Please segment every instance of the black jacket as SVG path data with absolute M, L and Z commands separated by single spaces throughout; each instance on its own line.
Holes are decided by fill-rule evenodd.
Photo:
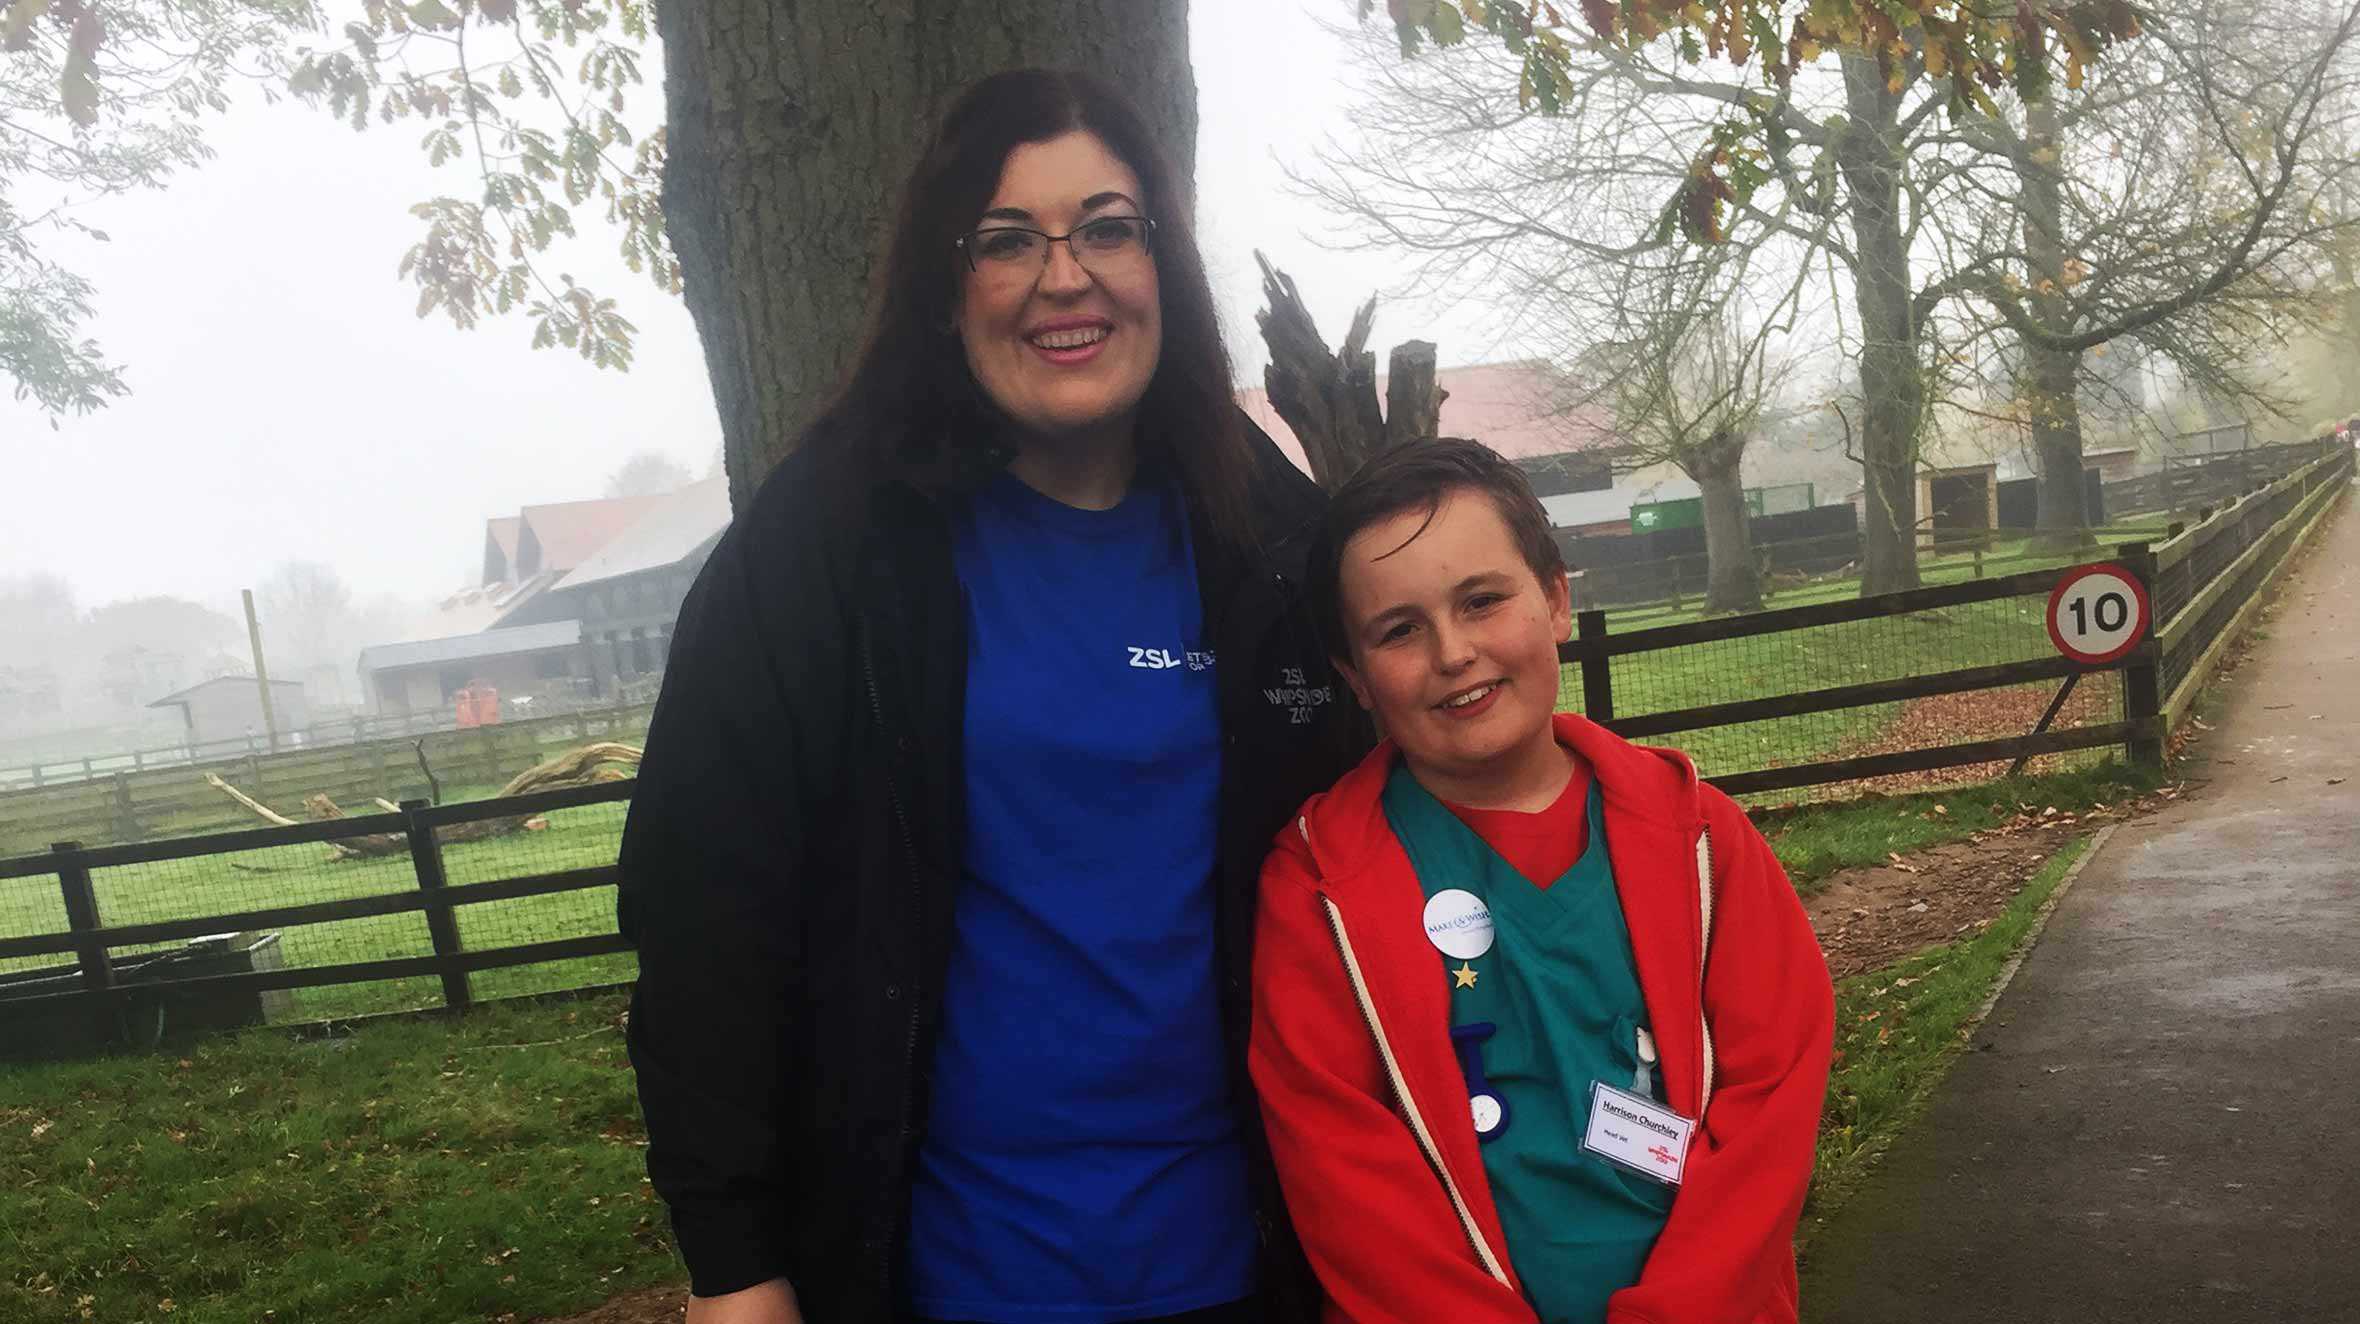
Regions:
M 640 958 L 628 1039 L 649 1134 L 648 1166 L 699 1295 L 720 1294 L 784 1275 L 814 1324 L 859 1324 L 893 1318 L 911 1172 L 920 1143 L 963 838 L 964 613 L 946 514 L 960 496 L 821 444 L 782 462 L 720 542 L 684 602 L 622 845 L 619 917 Z M 1221 986 L 1236 1103 L 1254 1165 L 1265 1284 L 1276 1322 L 1314 1319 L 1316 1296 L 1283 1214 L 1244 1064 L 1255 880 L 1274 835 L 1306 797 L 1330 784 L 1361 750 L 1364 726 L 1326 665 L 1300 596 L 1302 556 L 1323 498 L 1263 437 L 1256 501 L 1265 549 L 1253 557 L 1222 556 L 1198 522 L 1199 575 L 1224 735 L 1217 889 Z

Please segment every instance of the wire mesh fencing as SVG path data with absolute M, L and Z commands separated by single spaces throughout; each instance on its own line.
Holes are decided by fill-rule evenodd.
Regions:
M 0 939 L 31 937 L 62 932 L 69 928 L 69 918 L 56 877 L 44 874 L 0 880 Z M 0 980 L 30 976 L 56 966 L 62 958 L 70 968 L 72 958 L 50 955 L 0 958 Z
M 2045 624 L 2045 596 L 2027 593 L 1819 623 L 1625 653 L 1610 660 L 1612 717 L 1637 740 L 1682 748 L 1706 777 L 1801 767 L 2026 736 L 2033 732 L 2064 683 L 2061 676 L 2010 679 L 2028 664 L 2055 664 Z M 1689 710 L 1810 696 L 1841 688 L 1873 687 L 1976 668 L 1994 673 L 1961 690 L 1739 720 L 1732 714 Z M 1861 778 L 1834 777 L 1810 787 L 1758 793 L 1768 801 L 1846 796 L 1869 790 L 1921 789 L 1989 778 L 2004 770 L 2011 759 Z M 2046 726 L 2051 732 L 2109 725 L 2124 720 L 2121 679 L 2114 672 L 2082 676 Z M 2106 749 L 2035 755 L 2030 769 L 2044 771 L 2103 760 Z M 1570 711 L 1586 711 L 1580 663 L 1565 667 L 1560 705 Z
M 449 962 L 567 940 L 613 942 L 615 865 L 630 786 L 626 783 L 540 797 L 565 803 L 534 812 L 528 800 L 352 818 L 327 830 L 311 825 L 199 838 L 155 847 L 115 847 L 55 854 L 54 871 L 0 879 L 0 941 L 50 939 L 93 927 L 107 934 L 105 967 L 128 1040 L 159 1040 L 176 1014 L 232 1024 L 309 1022 L 626 981 L 636 972 L 630 952 L 608 952 L 561 960 L 520 962 L 461 972 Z M 33 954 L 0 956 L 0 1002 L 83 991 L 92 971 L 72 947 L 52 940 Z M 448 940 L 438 946 L 432 899 L 450 902 Z M 14 872 L 51 865 L 46 857 L 16 862 Z M 76 919 L 76 888 L 86 883 L 88 901 Z M 469 888 L 498 894 L 470 904 Z M 183 981 L 259 975 L 207 985 Z M 289 839 L 336 831 L 334 840 Z
M 442 845 L 443 869 L 451 887 L 610 866 L 616 864 L 628 805 L 620 801 L 557 810 L 498 823 L 504 830 L 479 840 L 455 840 Z M 454 910 L 461 950 L 483 951 L 616 933 L 615 887 L 611 884 L 463 905 Z M 470 976 L 473 993 L 479 999 L 547 992 L 623 982 L 636 976 L 636 957 L 630 952 L 620 952 L 473 972 Z
M 363 898 L 406 898 L 418 889 L 408 854 L 395 836 L 360 838 L 348 843 L 312 843 L 208 854 L 92 870 L 100 923 L 110 927 L 233 916 L 243 912 Z M 250 931 L 224 924 L 231 949 L 248 953 L 242 968 L 213 970 L 209 973 L 279 970 L 294 971 L 434 954 L 423 914 L 409 911 L 299 924 L 271 924 Z M 265 1020 L 308 1021 L 430 1005 L 440 997 L 433 978 L 416 978 L 265 991 L 258 995 Z M 113 949 L 117 965 L 172 951 L 204 951 L 212 934 L 154 944 Z

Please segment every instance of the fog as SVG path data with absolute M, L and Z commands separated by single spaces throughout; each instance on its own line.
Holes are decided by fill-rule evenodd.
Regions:
M 407 208 L 430 195 L 471 191 L 465 173 L 428 168 L 409 123 L 357 132 L 304 105 L 249 98 L 208 127 L 217 158 L 161 191 L 103 199 L 76 213 L 112 242 L 43 237 L 48 252 L 96 284 L 96 313 L 84 328 L 125 371 L 132 393 L 95 414 L 52 421 L 26 402 L 0 400 L 0 589 L 46 601 L 62 589 L 79 612 L 156 596 L 186 599 L 235 624 L 235 639 L 186 645 L 226 666 L 244 643 L 237 594 L 297 562 L 326 569 L 349 595 L 349 619 L 321 636 L 343 651 L 479 577 L 485 521 L 524 505 L 598 497 L 627 458 L 651 451 L 702 477 L 715 466 L 720 436 L 700 350 L 685 305 L 625 270 L 587 207 L 580 241 L 550 264 L 617 298 L 639 329 L 636 365 L 627 373 L 596 370 L 563 350 L 531 351 L 522 317 L 465 330 L 414 315 L 415 293 L 395 269 L 421 229 Z M 1323 251 L 1321 214 L 1286 197 L 1282 166 L 1304 160 L 1323 134 L 1342 133 L 1339 42 L 1323 25 L 1350 12 L 1332 1 L 1199 0 L 1191 13 L 1200 101 L 1200 221 L 1241 379 L 1258 384 L 1263 355 L 1251 316 L 1262 300 L 1252 250 L 1260 246 L 1296 277 L 1330 337 L 1340 337 L 1351 309 L 1399 269 L 1382 254 Z M 1498 351 L 1476 310 L 1389 303 L 1378 323 L 1379 347 L 1413 336 L 1442 340 L 1444 363 L 1480 361 Z M 86 649 L 34 627 L 36 603 L 0 624 L 0 666 L 81 655 Z M 633 107 L 643 124 L 661 113 L 658 69 Z
M 420 229 L 407 207 L 439 192 L 467 192 L 465 176 L 427 168 L 407 125 L 356 132 L 302 106 L 253 102 L 213 121 L 214 161 L 162 191 L 108 199 L 79 213 L 113 242 L 43 241 L 100 289 L 89 331 L 127 371 L 133 394 L 93 415 L 50 422 L 28 403 L 0 402 L 0 484 L 17 497 L 0 532 L 0 575 L 60 574 L 90 603 L 158 592 L 216 604 L 289 558 L 333 566 L 358 595 L 434 596 L 468 581 L 479 561 L 482 521 L 519 505 L 601 496 L 606 477 L 636 451 L 653 450 L 705 474 L 720 444 L 709 386 L 687 308 L 622 268 L 589 217 L 561 268 L 618 297 L 639 328 L 637 364 L 626 373 L 596 371 L 563 350 L 530 351 L 521 317 L 463 332 L 413 315 L 414 294 L 394 270 Z M 1340 335 L 1351 308 L 1398 269 L 1382 254 L 1325 252 L 1314 241 L 1328 227 L 1316 209 L 1284 197 L 1282 163 L 1303 160 L 1321 133 L 1338 131 L 1337 45 L 1320 20 L 1344 7 L 1308 3 L 1271 12 L 1249 0 L 1199 0 L 1193 16 L 1200 97 L 1200 218 L 1241 376 L 1257 382 L 1263 354 L 1251 317 L 1262 300 L 1251 250 L 1261 246 L 1298 278 L 1331 337 Z M 1493 348 L 1473 312 L 1412 303 L 1385 307 L 1378 339 L 1443 338 L 1446 362 L 1478 360 Z

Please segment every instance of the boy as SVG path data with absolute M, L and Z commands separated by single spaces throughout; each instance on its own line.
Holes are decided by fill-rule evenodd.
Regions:
M 1326 1319 L 1371 1324 L 1790 1324 L 1798 1317 L 1791 1236 L 1805 1195 L 1831 1053 L 1833 1002 L 1829 975 L 1802 908 L 1767 845 L 1729 798 L 1701 785 L 1684 755 L 1635 747 L 1577 716 L 1558 714 L 1558 643 L 1570 634 L 1569 588 L 1543 512 L 1518 469 L 1474 442 L 1445 440 L 1396 448 L 1373 460 L 1334 496 L 1309 572 L 1313 606 L 1354 696 L 1379 719 L 1389 739 L 1332 790 L 1311 800 L 1265 866 L 1259 910 L 1250 1065 L 1291 1214 L 1326 1294 Z

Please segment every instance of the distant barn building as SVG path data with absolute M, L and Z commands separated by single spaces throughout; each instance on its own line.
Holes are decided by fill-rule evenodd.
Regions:
M 661 673 L 668 661 L 673 629 L 684 597 L 732 518 L 726 479 L 718 475 L 673 492 L 548 589 L 545 597 L 581 624 L 584 652 L 598 693 L 638 677 Z
M 664 669 L 677 612 L 690 584 L 731 518 L 726 481 L 718 476 L 663 495 L 529 506 L 486 522 L 482 584 L 454 593 L 412 637 L 364 648 L 359 664 L 370 705 L 379 713 L 431 713 L 449 710 L 462 688 L 488 686 L 500 692 L 503 710 L 515 717 L 522 700 L 554 708 L 583 701 L 609 701 L 635 692 Z
M 268 728 L 263 712 L 260 687 L 253 676 L 219 676 L 158 699 L 147 705 L 151 709 L 179 708 L 185 723 L 187 743 L 193 746 L 251 738 L 259 745 L 266 745 Z M 299 732 L 311 724 L 301 682 L 276 680 L 271 682 L 272 717 L 283 736 Z
M 460 689 L 489 685 L 508 701 L 536 696 L 554 684 L 566 688 L 579 670 L 581 632 L 577 621 L 566 620 L 430 639 L 371 646 L 362 651 L 359 665 L 374 709 L 381 714 L 441 712 L 450 709 Z

